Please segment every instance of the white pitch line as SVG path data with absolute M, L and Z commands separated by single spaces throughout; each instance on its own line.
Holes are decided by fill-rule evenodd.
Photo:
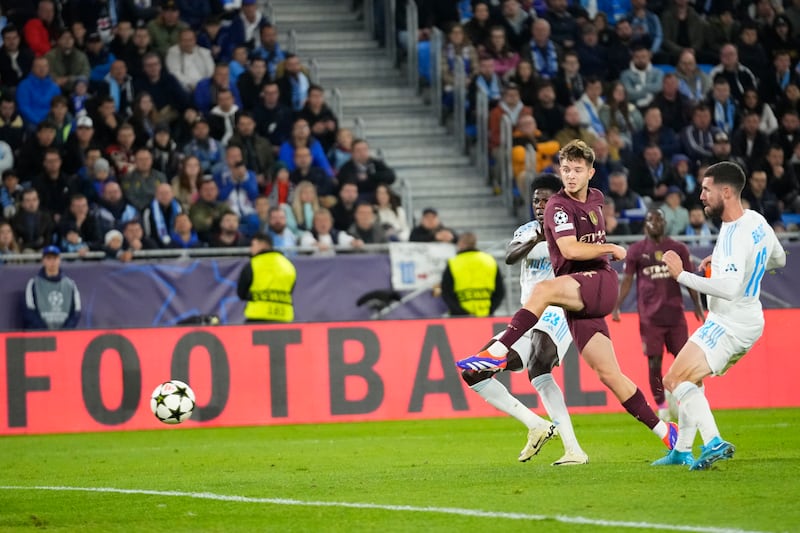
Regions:
M 318 507 L 334 507 L 405 512 L 449 514 L 453 515 L 486 518 L 531 521 L 554 521 L 563 523 L 615 528 L 650 529 L 699 533 L 764 533 L 758 531 L 730 528 L 609 520 L 605 520 L 574 516 L 554 515 L 550 516 L 534 514 L 485 511 L 470 509 L 443 507 L 424 507 L 405 505 L 393 505 L 369 503 L 322 501 L 308 501 L 280 498 L 261 498 L 200 492 L 164 491 L 140 489 L 124 489 L 108 487 L 31 486 L 0 486 L 0 490 L 12 490 L 66 491 L 139 495 L 177 497 L 229 502 Z

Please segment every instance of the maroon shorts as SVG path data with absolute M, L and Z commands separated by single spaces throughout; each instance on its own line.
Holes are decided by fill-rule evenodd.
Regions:
M 570 311 L 566 313 L 571 334 L 577 347 L 581 351 L 596 332 L 610 338 L 609 332 L 605 317 L 611 313 L 616 303 L 618 295 L 618 274 L 610 269 L 604 269 L 568 274 L 579 283 L 581 296 L 584 306 L 583 310 L 575 312 Z
M 664 347 L 666 346 L 668 352 L 676 356 L 686 343 L 688 339 L 688 330 L 685 318 L 681 315 L 682 319 L 672 325 L 665 326 L 652 324 L 645 321 L 640 321 L 640 335 L 642 340 L 643 350 L 644 354 L 648 356 L 658 356 L 663 354 Z

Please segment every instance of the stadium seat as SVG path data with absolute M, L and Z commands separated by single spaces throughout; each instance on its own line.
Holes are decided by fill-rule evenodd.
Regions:
M 792 224 L 800 226 L 800 214 L 784 213 L 782 216 L 782 220 L 785 226 L 788 226 Z
M 664 74 L 675 72 L 675 67 L 671 65 L 667 64 L 653 64 L 654 68 L 661 70 Z
M 711 73 L 710 72 L 714 67 L 714 65 L 706 64 L 698 64 L 697 67 L 703 72 L 707 74 Z
M 423 80 L 427 83 L 431 82 L 430 46 L 429 41 L 422 41 L 418 43 L 418 69 L 420 77 Z

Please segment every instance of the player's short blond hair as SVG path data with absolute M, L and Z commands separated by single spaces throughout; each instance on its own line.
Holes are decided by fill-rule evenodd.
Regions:
M 563 146 L 559 152 L 559 161 L 567 161 L 584 160 L 589 168 L 593 166 L 595 159 L 595 154 L 593 149 L 585 142 L 579 139 L 576 139 Z

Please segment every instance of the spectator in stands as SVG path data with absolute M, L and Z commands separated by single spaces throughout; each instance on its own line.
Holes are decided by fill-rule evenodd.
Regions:
M 119 180 L 133 170 L 136 161 L 135 154 L 135 135 L 133 127 L 128 123 L 122 123 L 117 131 L 116 139 L 116 143 L 107 147 L 105 152 L 109 159 L 114 169 L 114 173 Z
M 800 60 L 800 42 L 797 35 L 792 35 L 795 33 L 793 25 L 785 12 L 774 18 L 771 28 L 765 28 L 764 42 L 764 46 L 768 54 L 772 57 L 779 51 L 786 51 L 790 53 L 792 63 L 795 64 Z
M 334 222 L 334 227 L 339 231 L 346 232 L 353 223 L 354 219 L 354 213 L 355 205 L 358 200 L 358 186 L 353 182 L 342 182 L 340 185 L 337 202 L 331 209 Z
M 598 29 L 592 24 L 584 24 L 580 33 L 580 39 L 576 48 L 580 65 L 580 72 L 585 78 L 591 76 L 598 78 L 604 78 L 608 72 L 608 53 L 606 47 L 599 43 Z
M 457 239 L 456 233 L 442 224 L 436 209 L 429 207 L 422 210 L 422 217 L 419 224 L 413 228 L 409 237 L 409 241 L 414 242 L 436 242 L 455 243 Z
M 497 105 L 501 98 L 501 80 L 494 71 L 494 60 L 489 56 L 481 56 L 479 60 L 478 73 L 470 83 L 468 90 L 468 102 L 470 113 L 473 115 L 472 120 L 474 123 L 474 115 L 477 104 L 477 92 L 479 88 L 484 90 L 488 97 L 490 110 Z
M 123 196 L 121 187 L 117 182 L 109 181 L 103 189 L 102 195 L 98 202 L 98 206 L 94 213 L 99 233 L 104 235 L 109 231 L 113 229 L 121 229 L 126 224 L 134 219 L 138 219 L 139 213 Z
M 261 95 L 261 101 L 252 112 L 256 121 L 258 133 L 269 140 L 277 156 L 277 150 L 291 137 L 293 125 L 292 112 L 290 108 L 282 104 L 280 100 L 280 90 L 278 84 L 271 80 L 265 85 Z
M 677 64 L 675 74 L 678 80 L 678 91 L 690 102 L 695 104 L 705 100 L 706 96 L 711 89 L 712 82 L 708 75 L 698 68 L 695 56 L 695 51 L 691 49 L 685 49 L 680 52 Z
M 712 156 L 711 148 L 713 144 L 713 138 L 717 131 L 717 128 L 711 125 L 711 112 L 708 106 L 704 104 L 698 104 L 692 112 L 692 123 L 681 131 L 681 142 L 685 153 L 695 162 L 708 158 Z
M 32 130 L 44 119 L 49 111 L 52 98 L 61 94 L 60 86 L 50 77 L 49 63 L 47 57 L 36 57 L 33 62 L 30 74 L 22 80 L 16 90 L 16 97 L 18 109 L 28 129 Z
M 123 57 L 131 75 L 135 82 L 145 76 L 143 64 L 145 56 L 152 52 L 158 53 L 152 43 L 147 27 L 143 25 L 137 25 L 133 32 L 132 42 L 133 46 L 128 55 Z
M 787 160 L 793 154 L 795 147 L 800 141 L 800 118 L 797 111 L 792 109 L 782 110 L 780 118 L 780 125 L 774 133 L 770 137 L 771 143 L 780 145 L 783 150 L 784 156 Z
M 2 171 L 2 184 L 0 184 L 0 220 L 4 219 L 11 219 L 16 213 L 19 205 L 22 199 L 22 194 L 24 190 L 22 186 L 19 182 L 19 177 L 14 169 L 10 168 Z
M 364 140 L 358 139 L 353 142 L 351 160 L 344 165 L 339 173 L 338 178 L 341 183 L 349 181 L 358 184 L 359 199 L 369 201 L 371 200 L 378 185 L 382 184 L 391 185 L 396 179 L 394 170 L 387 166 L 382 160 L 371 157 L 369 151 L 369 144 Z
M 407 241 L 410 234 L 410 228 L 407 221 L 406 214 L 402 206 L 400 197 L 390 189 L 389 185 L 381 184 L 376 188 L 373 202 L 379 222 L 387 237 L 391 241 Z
M 213 248 L 241 247 L 247 245 L 247 240 L 239 230 L 240 224 L 240 219 L 238 215 L 230 211 L 226 211 L 221 216 L 218 229 L 210 239 L 209 246 Z
M 185 91 L 192 93 L 200 80 L 211 77 L 214 71 L 214 62 L 211 51 L 198 45 L 195 32 L 189 27 L 180 30 L 178 43 L 170 46 L 166 54 L 165 65 L 167 69 L 181 84 Z
M 712 114 L 712 122 L 718 130 L 730 134 L 738 127 L 740 120 L 740 114 L 736 103 L 731 96 L 728 80 L 723 75 L 717 75 L 713 80 L 713 85 L 706 102 Z
M 153 136 L 145 145 L 152 153 L 154 162 L 153 166 L 157 170 L 161 172 L 166 176 L 174 176 L 178 170 L 180 163 L 180 154 L 177 149 L 177 143 L 172 139 L 169 127 L 164 123 L 156 125 Z
M 96 218 L 90 215 L 90 208 L 88 200 L 83 194 L 73 194 L 69 199 L 69 206 L 67 211 L 58 226 L 58 232 L 61 237 L 62 248 L 66 251 L 76 251 L 83 255 L 91 249 L 99 249 L 101 242 L 101 236 Z M 70 232 L 75 234 L 70 240 L 69 236 Z M 84 246 L 74 246 L 79 243 Z
M 617 147 L 626 154 L 632 149 L 633 135 L 644 127 L 642 116 L 637 107 L 628 100 L 626 88 L 622 82 L 612 82 L 606 95 L 605 102 L 599 110 L 599 116 L 604 125 L 606 132 L 616 131 L 622 140 L 622 145 Z
M 88 35 L 86 42 L 85 52 L 90 68 L 89 80 L 94 83 L 100 82 L 109 74 L 111 65 L 115 58 L 111 53 L 99 34 L 95 32 Z
M 36 17 L 32 18 L 25 23 L 23 31 L 25 41 L 37 57 L 45 55 L 51 48 L 57 38 L 58 31 L 60 28 L 56 15 L 55 6 L 53 0 L 39 0 L 37 8 Z
M 138 218 L 136 218 L 124 224 L 122 232 L 124 237 L 123 251 L 128 252 L 126 259 L 119 259 L 129 261 L 134 255 L 137 252 L 145 250 L 154 250 L 158 249 L 157 243 L 153 240 L 145 235 L 142 225 Z
M 15 100 L 4 91 L 0 98 L 0 141 L 6 142 L 17 155 L 22 146 L 25 132 L 25 125 L 22 117 L 18 112 Z
M 467 86 L 477 73 L 478 69 L 478 57 L 476 48 L 465 36 L 464 28 L 459 24 L 453 24 L 447 34 L 447 39 L 443 46 L 441 57 L 441 72 L 443 88 L 445 95 L 445 101 L 452 105 L 452 93 L 455 83 L 455 75 L 456 59 L 460 57 L 463 61 L 465 76 L 465 85 Z
M 137 145 L 142 146 L 152 139 L 156 128 L 161 122 L 161 118 L 155 107 L 150 94 L 145 91 L 137 92 L 133 105 L 133 111 L 129 121 L 132 126 L 133 126 Z
M 58 148 L 50 147 L 44 151 L 43 172 L 33 177 L 32 184 L 39 194 L 40 208 L 49 212 L 52 216 L 54 221 L 58 223 L 69 205 L 69 178 L 61 171 L 62 159 Z
M 732 149 L 730 141 L 730 138 L 727 133 L 720 131 L 714 135 L 714 141 L 712 145 L 712 156 L 702 161 L 705 165 L 709 166 L 718 162 L 727 161 L 734 162 L 745 168 L 747 168 L 744 160 L 731 155 Z
M 45 211 L 39 209 L 40 205 L 38 192 L 33 188 L 23 190 L 20 208 L 12 219 L 11 222 L 14 233 L 17 237 L 19 248 L 23 251 L 33 250 L 38 251 L 50 243 L 55 227 L 52 217 Z
M 267 69 L 267 63 L 261 56 L 253 55 L 249 58 L 247 71 L 238 77 L 236 84 L 242 103 L 242 108 L 251 111 L 259 104 L 263 90 L 270 78 Z
M 605 196 L 602 211 L 606 226 L 606 235 L 631 235 L 630 227 L 627 222 L 620 222 L 615 211 L 615 206 L 614 201 L 611 197 Z
M 158 16 L 152 20 L 147 25 L 147 29 L 151 37 L 154 49 L 163 57 L 167 54 L 170 47 L 178 43 L 181 31 L 189 27 L 186 23 L 180 20 L 180 12 L 176 0 L 164 0 L 161 4 L 161 10 Z
M 181 205 L 183 211 L 188 212 L 189 208 L 197 201 L 199 193 L 198 186 L 203 177 L 202 169 L 198 158 L 194 156 L 187 156 L 180 161 L 178 173 L 173 177 L 170 183 L 175 197 Z
M 646 43 L 651 53 L 655 55 L 660 53 L 663 40 L 663 30 L 658 16 L 647 8 L 647 0 L 631 0 L 632 9 L 628 16 L 631 26 L 632 36 L 635 41 Z
M 344 231 L 340 231 L 333 227 L 333 217 L 328 209 L 322 207 L 314 212 L 312 229 L 303 233 L 300 239 L 300 246 L 305 247 L 310 247 L 315 249 L 312 255 L 319 256 L 331 256 L 336 254 L 335 247 L 349 248 L 353 248 L 356 239 Z
M 134 88 L 137 92 L 146 91 L 151 95 L 153 102 L 163 121 L 170 123 L 176 120 L 189 104 L 188 95 L 175 77 L 162 69 L 161 59 L 156 53 L 150 52 L 143 57 L 142 62 L 144 75 L 140 78 L 134 80 Z
M 609 178 L 609 190 L 608 197 L 613 200 L 616 216 L 619 224 L 626 224 L 630 229 L 631 234 L 637 234 L 641 233 L 645 216 L 647 210 L 647 206 L 643 198 L 628 186 L 628 175 L 623 171 L 612 172 Z
M 308 75 L 304 70 L 299 58 L 293 54 L 287 54 L 283 64 L 283 73 L 277 79 L 281 101 L 285 106 L 296 112 L 302 109 L 308 96 L 308 91 L 311 84 Z
M 109 43 L 109 51 L 114 55 L 116 59 L 125 62 L 126 58 L 130 57 L 135 50 L 135 46 L 132 39 L 134 33 L 133 20 L 141 20 L 137 18 L 119 18 L 115 27 L 112 29 L 113 35 Z
M 689 221 L 684 234 L 688 236 L 698 237 L 696 239 L 685 241 L 687 245 L 694 246 L 711 246 L 713 243 L 713 236 L 717 234 L 717 230 L 707 220 L 703 206 L 699 204 L 694 204 L 688 209 L 689 217 Z
M 13 228 L 9 222 L 4 220 L 0 220 L 0 265 L 6 261 L 2 257 L 9 254 L 18 254 L 20 251 Z
M 28 330 L 43 330 L 74 329 L 80 320 L 81 312 L 81 297 L 77 286 L 73 280 L 62 273 L 60 259 L 61 252 L 57 246 L 49 245 L 42 250 L 42 267 L 36 275 L 28 281 L 25 292 L 23 311 L 23 329 Z
M 228 63 L 230 74 L 230 82 L 235 85 L 242 74 L 246 73 L 248 61 L 248 49 L 244 46 L 235 46 L 233 50 L 230 62 Z
M 517 180 L 518 189 L 522 192 L 527 191 L 524 182 L 528 170 L 532 170 L 538 173 L 551 164 L 560 147 L 559 143 L 555 140 L 547 139 L 539 129 L 534 117 L 530 115 L 524 115 L 519 118 L 513 133 L 512 149 L 511 153 L 512 161 L 512 171 Z M 535 161 L 528 162 L 528 154 L 531 149 L 535 154 Z
M 333 171 L 322 147 L 321 143 L 311 136 L 311 131 L 307 121 L 301 118 L 295 121 L 292 128 L 291 137 L 284 142 L 280 147 L 278 157 L 287 167 L 289 171 L 294 170 L 294 152 L 297 147 L 307 147 L 311 151 L 313 164 L 324 169 L 326 173 L 329 177 L 333 177 Z
M 107 160 L 102 158 L 100 149 L 92 147 L 87 150 L 84 164 L 74 176 L 72 176 L 69 186 L 70 191 L 76 193 L 80 193 L 88 198 L 91 209 L 96 206 L 103 194 L 105 186 L 114 179 L 110 176 L 110 166 Z
M 55 140 L 56 130 L 54 125 L 48 121 L 42 121 L 36 128 L 36 133 L 28 138 L 20 150 L 19 155 L 16 159 L 16 168 L 23 184 L 31 181 L 33 177 L 42 172 L 44 155 L 47 149 L 55 146 Z
M 234 94 L 229 90 L 224 88 L 217 91 L 217 104 L 212 108 L 208 114 L 208 119 L 211 136 L 219 141 L 223 145 L 228 145 L 228 142 L 234 134 L 236 129 L 236 115 L 241 109 L 235 102 Z
M 759 34 L 758 25 L 752 21 L 745 21 L 741 26 L 739 38 L 736 43 L 739 59 L 742 65 L 751 70 L 755 77 L 756 81 L 767 78 L 769 74 L 770 57 L 764 47 L 759 41 Z
M 627 93 L 629 100 L 642 110 L 652 102 L 655 94 L 661 89 L 663 82 L 663 72 L 652 65 L 651 58 L 651 51 L 640 41 L 632 45 L 632 60 L 629 68 L 623 71 L 620 76 L 620 80 Z
M 644 127 L 633 135 L 633 152 L 636 154 L 643 153 L 645 147 L 651 144 L 657 144 L 660 148 L 665 159 L 669 159 L 681 149 L 680 139 L 673 130 L 663 125 L 662 114 L 660 108 L 653 106 L 649 106 L 644 113 Z
M 577 106 L 572 105 L 567 107 L 564 113 L 564 127 L 555 134 L 555 139 L 562 147 L 574 139 L 580 139 L 590 145 L 594 143 L 597 136 L 584 126 L 580 121 L 580 115 Z M 537 124 L 542 123 L 537 116 Z
M 250 55 L 251 59 L 257 57 L 264 61 L 270 78 L 274 79 L 276 74 L 278 65 L 285 60 L 286 56 L 278 41 L 278 32 L 276 27 L 270 24 L 265 24 L 260 28 L 259 37 L 260 35 L 259 45 L 253 49 Z
M 223 156 L 223 148 L 219 141 L 210 136 L 210 130 L 208 122 L 205 118 L 198 118 L 194 123 L 192 127 L 192 138 L 184 148 L 184 155 L 197 157 L 200 162 L 203 174 L 213 174 L 218 171 L 222 164 Z
M 213 176 L 219 188 L 219 200 L 227 203 L 230 209 L 241 218 L 248 216 L 254 212 L 254 207 L 253 203 L 259 194 L 256 174 L 246 166 L 241 147 L 234 145 L 229 145 L 225 153 L 225 165 Z
M 675 178 L 669 161 L 665 161 L 662 150 L 657 144 L 649 144 L 644 149 L 640 157 L 637 153 L 637 158 L 632 166 L 630 174 L 630 188 L 635 192 L 643 197 L 647 203 L 663 201 L 669 186 L 675 184 Z
M 180 204 L 174 196 L 171 186 L 167 183 L 160 183 L 156 188 L 154 199 L 142 210 L 142 219 L 145 235 L 157 242 L 160 248 L 171 248 L 171 233 L 175 225 L 176 218 L 178 214 L 183 212 Z
M 351 130 L 347 128 L 340 128 L 337 133 L 337 138 L 336 143 L 327 156 L 330 161 L 335 173 L 338 174 L 343 165 L 351 160 L 352 154 L 353 134 Z
M 330 206 L 334 204 L 336 200 L 335 195 L 335 182 L 325 174 L 324 170 L 319 167 L 312 164 L 312 157 L 309 149 L 305 147 L 298 147 L 295 151 L 295 168 L 290 174 L 289 178 L 292 184 L 297 186 L 302 182 L 310 183 L 314 188 L 325 206 Z M 296 191 L 294 196 L 296 197 L 298 191 Z
M 543 134 L 548 138 L 555 138 L 558 133 L 566 127 L 566 115 L 567 111 L 557 103 L 555 88 L 551 80 L 546 80 L 541 82 L 537 91 L 537 102 L 534 106 L 534 116 Z M 580 124 L 580 116 L 575 120 Z M 573 122 L 574 127 L 578 125 Z M 577 106 L 575 110 L 577 113 Z
M 738 51 L 736 46 L 732 44 L 727 44 L 722 46 L 720 53 L 720 63 L 711 70 L 709 74 L 712 80 L 719 74 L 723 75 L 728 81 L 731 89 L 731 95 L 737 102 L 741 102 L 745 90 L 750 88 L 757 89 L 758 84 L 755 76 L 751 70 L 739 62 Z
M 768 187 L 782 203 L 782 212 L 800 213 L 800 183 L 794 172 L 792 165 L 788 164 L 785 158 L 783 148 L 777 144 L 772 144 L 769 149 L 765 157 Z
M 191 219 L 187 213 L 178 213 L 174 219 L 174 226 L 170 236 L 170 242 L 169 247 L 172 248 L 184 249 L 201 248 L 206 245 L 199 238 L 192 226 Z
M 73 34 L 68 30 L 62 30 L 59 35 L 56 42 L 56 46 L 49 51 L 45 56 L 48 61 L 50 69 L 50 74 L 56 83 L 62 90 L 66 90 L 74 83 L 77 78 L 82 77 L 88 79 L 91 70 L 89 62 L 85 53 L 75 47 L 75 40 Z
M 240 230 L 246 238 L 250 238 L 258 232 L 263 232 L 267 226 L 268 222 L 268 213 L 270 206 L 269 198 L 265 196 L 258 196 L 254 203 L 255 212 L 249 215 L 240 221 Z
M 318 140 L 326 154 L 331 149 L 335 142 L 338 128 L 338 122 L 337 118 L 325 102 L 324 93 L 324 89 L 317 85 L 312 84 L 309 88 L 308 93 L 308 97 L 305 104 L 296 117 L 306 120 L 310 127 L 312 136 Z
M 70 133 L 62 149 L 64 156 L 63 167 L 65 172 L 71 175 L 77 173 L 80 168 L 84 166 L 85 162 L 86 151 L 90 148 L 99 148 L 99 144 L 93 139 L 94 135 L 93 120 L 87 116 L 82 116 L 76 122 L 75 127 Z
M 525 11 L 521 6 L 519 0 L 504 0 L 502 3 L 499 21 L 503 28 L 510 47 L 515 50 L 519 50 L 523 48 L 526 43 L 530 38 L 532 18 Z M 482 40 L 480 44 L 487 43 L 491 36 L 487 39 Z
M 202 26 L 197 35 L 197 41 L 199 45 L 210 50 L 213 58 L 215 62 L 226 62 L 230 60 L 233 46 L 233 43 L 230 38 L 230 25 L 227 24 L 223 25 L 220 15 L 209 15 L 204 21 Z
M 584 95 L 585 85 L 584 79 L 580 72 L 580 65 L 577 53 L 573 50 L 568 50 L 563 55 L 561 63 L 561 69 L 554 81 L 557 95 L 557 100 L 559 104 L 566 107 L 577 102 Z
M 660 20 L 663 32 L 663 39 L 661 51 L 668 63 L 675 65 L 684 50 L 701 50 L 705 41 L 706 23 L 690 5 L 688 0 L 674 0 L 671 6 L 662 13 Z
M 241 108 L 241 98 L 237 87 L 231 80 L 229 64 L 224 63 L 219 63 L 215 65 L 212 76 L 203 79 L 199 81 L 194 91 L 194 102 L 198 110 L 203 114 L 208 114 L 213 108 L 219 104 L 218 99 L 219 93 L 226 90 L 231 92 L 235 105 Z
M 356 239 L 353 243 L 354 248 L 359 248 L 364 244 L 382 244 L 390 242 L 376 215 L 374 206 L 370 202 L 360 201 L 355 205 L 354 217 L 354 221 L 347 232 Z
M 503 97 L 500 103 L 495 108 L 490 111 L 488 123 L 489 133 L 489 148 L 497 159 L 499 155 L 494 153 L 500 145 L 501 137 L 502 120 L 504 116 L 508 116 L 511 122 L 512 128 L 516 128 L 519 120 L 523 115 L 532 116 L 532 109 L 526 106 L 521 102 L 519 90 L 515 85 L 507 85 L 503 90 Z
M 28 75 L 31 69 L 34 58 L 34 54 L 27 45 L 22 44 L 20 35 L 17 27 L 12 24 L 7 24 L 0 32 L 2 39 L 2 47 L 0 47 L 0 80 L 2 87 L 6 88 L 17 87 L 21 81 Z
M 284 205 L 290 203 L 293 196 L 294 189 L 294 185 L 290 180 L 290 173 L 284 162 L 278 161 L 274 166 L 270 178 L 267 183 L 265 193 L 268 197 L 271 205 Z
M 760 117 L 758 113 L 752 110 L 748 110 L 744 112 L 740 127 L 734 132 L 731 143 L 732 155 L 744 159 L 748 168 L 752 171 L 755 163 L 760 163 L 763 158 L 766 154 L 770 143 L 768 136 L 759 130 Z
M 549 22 L 544 19 L 538 18 L 531 24 L 531 33 L 532 37 L 529 43 L 522 47 L 522 58 L 531 62 L 538 77 L 544 79 L 553 79 L 557 75 L 559 66 L 558 61 L 560 50 L 558 46 L 551 38 L 551 27 Z
M 692 107 L 691 100 L 679 91 L 679 86 L 680 82 L 675 73 L 669 73 L 664 76 L 662 84 L 662 90 L 656 94 L 652 104 L 661 110 L 662 118 L 665 125 L 677 133 L 684 129 L 691 121 Z
M 287 225 L 299 240 L 304 231 L 311 230 L 313 221 L 313 215 L 320 207 L 320 202 L 315 185 L 311 182 L 302 180 L 296 183 L 291 204 L 283 206 L 286 211 L 287 217 Z
M 608 44 L 608 69 L 605 74 L 606 79 L 618 79 L 622 72 L 629 67 L 632 56 L 631 50 L 634 43 L 632 24 L 629 19 L 625 18 L 618 21 L 614 27 L 614 32 Z
M 595 152 L 595 159 L 594 168 L 595 172 L 590 181 L 590 186 L 598 189 L 605 194 L 608 194 L 609 188 L 609 178 L 612 172 L 623 171 L 623 167 L 619 159 L 611 157 L 608 143 L 604 137 L 598 137 L 592 146 Z
M 237 145 L 242 149 L 243 155 L 247 168 L 255 172 L 259 186 L 263 188 L 266 184 L 268 174 L 274 163 L 273 148 L 267 139 L 257 134 L 255 120 L 250 112 L 239 112 L 236 116 L 236 129 L 229 141 L 229 145 Z
M 684 234 L 689 223 L 689 217 L 688 210 L 681 205 L 683 198 L 683 194 L 679 187 L 675 186 L 671 186 L 668 190 L 663 203 L 660 208 L 664 214 L 665 226 L 665 234 L 672 236 Z
M 520 55 L 513 49 L 512 49 L 507 41 L 506 32 L 501 26 L 493 26 L 490 30 L 489 40 L 485 44 L 482 50 L 482 53 L 492 58 L 494 62 L 493 68 L 496 75 L 501 79 L 507 79 L 514 71 L 520 60 Z M 476 73 L 477 62 L 465 60 L 465 70 L 468 80 L 472 78 Z M 453 71 L 454 66 L 451 60 L 447 66 L 450 71 Z M 445 72 L 443 64 L 443 73 Z
M 508 83 L 516 85 L 520 93 L 520 98 L 523 104 L 533 109 L 536 101 L 536 95 L 538 84 L 533 72 L 533 66 L 527 61 L 520 61 L 517 66 L 515 73 L 509 78 Z
M 270 23 L 263 14 L 257 4 L 256 0 L 242 0 L 240 13 L 234 16 L 230 26 L 231 41 L 238 44 L 246 46 L 249 50 L 253 50 L 257 46 L 260 35 L 260 29 Z
M 472 13 L 472 17 L 464 26 L 464 30 L 468 38 L 473 46 L 477 47 L 482 45 L 488 41 L 491 27 L 489 0 L 478 0 L 473 3 Z M 523 43 L 528 34 L 527 31 L 523 33 Z M 514 47 L 519 49 L 519 45 Z
M 549 22 L 551 27 L 552 39 L 556 44 L 564 49 L 573 49 L 577 41 L 580 28 L 578 22 L 568 10 L 568 5 L 567 0 L 547 0 L 547 10 L 543 17 Z
M 68 137 L 73 127 L 74 117 L 69 113 L 68 106 L 68 99 L 62 95 L 56 95 L 51 101 L 50 110 L 45 119 L 53 124 L 56 129 L 56 135 L 54 141 L 55 145 L 62 148 Z
M 144 147 L 140 147 L 135 151 L 134 166 L 132 170 L 119 177 L 119 181 L 125 196 L 128 201 L 141 212 L 153 200 L 158 184 L 167 183 L 167 179 L 165 175 L 159 171 L 153 169 L 153 157 L 150 151 Z
M 760 93 L 761 100 L 771 105 L 775 105 L 788 86 L 791 84 L 797 85 L 800 81 L 800 74 L 792 70 L 792 60 L 789 52 L 785 50 L 776 50 L 773 56 L 772 67 L 764 78 L 760 80 Z M 2 67 L 0 67 L 0 73 L 2 73 Z
M 297 246 L 297 238 L 288 225 L 288 220 L 286 210 L 280 206 L 271 206 L 268 215 L 268 225 L 265 232 L 271 237 L 276 248 L 292 248 Z
M 189 213 L 193 226 L 197 232 L 201 240 L 205 242 L 209 242 L 214 228 L 218 223 L 221 218 L 223 213 L 229 211 L 227 204 L 219 201 L 219 189 L 214 179 L 210 176 L 204 176 L 199 183 L 199 195 L 198 199 L 190 208 Z
M 698 181 L 690 166 L 690 162 L 689 157 L 681 153 L 673 155 L 670 162 L 671 166 L 671 179 L 670 183 L 679 187 L 683 192 L 686 198 L 683 204 L 689 206 L 701 203 L 700 198 L 701 189 Z
M 118 131 L 123 121 L 122 116 L 115 111 L 115 104 L 113 98 L 108 95 L 100 95 L 95 99 L 97 108 L 88 117 L 92 119 L 94 131 L 93 139 L 105 150 L 112 144 L 117 141 Z
M 750 172 L 746 186 L 742 192 L 742 198 L 748 201 L 751 209 L 761 214 L 773 228 L 778 227 L 783 227 L 781 216 L 781 205 L 780 201 L 773 191 L 768 188 L 768 179 L 767 172 L 762 169 L 757 169 Z

